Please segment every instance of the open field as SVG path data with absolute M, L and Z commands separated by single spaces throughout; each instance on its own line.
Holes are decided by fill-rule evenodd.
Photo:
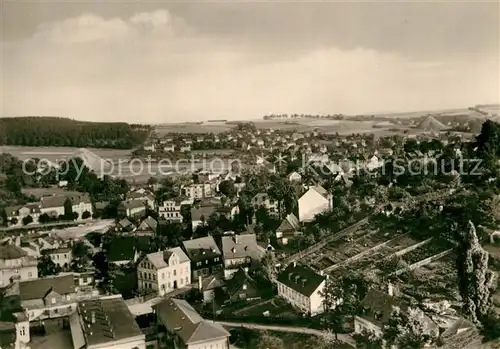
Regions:
M 34 147 L 12 146 L 0 146 L 0 153 L 9 153 L 21 160 L 26 160 L 32 158 L 46 159 L 54 163 L 60 160 L 66 159 L 70 157 L 78 151 L 78 148 L 64 147 Z M 129 159 L 133 150 L 112 149 L 92 148 L 88 148 L 88 150 L 103 158 L 111 161 L 112 162 L 117 162 L 121 159 Z
M 212 133 L 216 134 L 231 130 L 232 128 L 236 127 L 236 124 L 216 123 L 213 124 L 209 123 L 198 124 L 190 123 L 174 123 L 170 124 L 164 124 L 156 126 L 155 131 L 160 137 L 169 133 Z

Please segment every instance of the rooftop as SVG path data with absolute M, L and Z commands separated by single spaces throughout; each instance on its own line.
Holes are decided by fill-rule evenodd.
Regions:
M 183 241 L 184 250 L 190 259 L 194 262 L 205 259 L 214 257 L 222 255 L 213 237 L 212 236 L 208 236 L 195 239 Z
M 103 344 L 133 337 L 144 336 L 123 299 L 119 296 L 112 296 L 99 299 L 80 302 L 78 305 L 78 311 L 80 324 L 87 346 Z
M 63 276 L 50 277 L 35 279 L 36 280 L 21 281 L 19 284 L 20 299 L 23 301 L 37 299 L 43 299 L 49 292 L 53 291 L 61 295 L 69 294 L 75 292 L 75 283 L 73 275 L 65 275 Z
M 185 344 L 208 341 L 219 338 L 226 338 L 231 335 L 220 325 L 205 320 L 192 308 L 190 304 L 183 300 L 173 298 L 167 299 L 156 305 L 156 312 L 160 320 L 165 326 L 169 332 L 176 332 Z
M 301 294 L 308 297 L 312 295 L 322 283 L 326 280 L 326 276 L 320 275 L 318 274 L 309 267 L 304 265 L 296 265 L 292 264 L 277 276 L 279 277 L 277 280 Z

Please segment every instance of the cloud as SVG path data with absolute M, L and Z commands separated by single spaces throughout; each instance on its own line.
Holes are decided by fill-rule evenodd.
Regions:
M 364 49 L 340 49 L 332 45 L 290 54 L 281 51 L 278 44 L 273 50 L 266 46 L 200 33 L 182 19 L 164 10 L 134 14 L 127 19 L 102 17 L 90 14 L 41 25 L 30 40 L 4 45 L 2 84 L 2 113 L 9 115 L 55 115 L 92 120 L 125 120 L 131 122 L 161 122 L 218 118 L 246 119 L 259 117 L 268 112 L 303 113 L 359 113 L 383 110 L 415 110 L 457 107 L 498 100 L 500 89 L 498 85 L 499 68 L 498 55 L 445 57 L 440 60 L 412 60 L 398 53 Z

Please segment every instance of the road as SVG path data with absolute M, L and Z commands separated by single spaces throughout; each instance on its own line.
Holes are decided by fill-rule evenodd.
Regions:
M 323 336 L 327 333 L 325 331 L 302 327 L 286 326 L 265 325 L 259 324 L 238 322 L 234 322 L 216 321 L 216 323 L 226 327 L 230 327 L 245 328 L 259 330 L 265 330 L 281 332 L 287 332 L 307 334 L 319 336 Z M 355 342 L 351 336 L 346 334 L 337 334 L 338 340 L 351 345 L 355 346 Z

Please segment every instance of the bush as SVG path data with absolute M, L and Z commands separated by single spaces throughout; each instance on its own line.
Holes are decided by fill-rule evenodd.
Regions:
M 84 211 L 82 214 L 82 219 L 87 219 L 91 217 L 91 213 L 88 211 Z
M 33 219 L 31 215 L 29 215 L 27 216 L 22 219 L 23 225 L 27 225 L 33 222 Z

